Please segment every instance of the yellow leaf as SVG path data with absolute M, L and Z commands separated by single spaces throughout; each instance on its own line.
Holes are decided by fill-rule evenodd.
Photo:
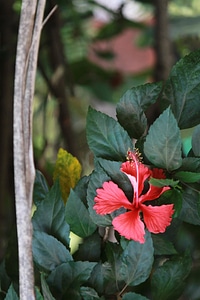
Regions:
M 54 173 L 53 177 L 54 181 L 58 178 L 59 178 L 60 186 L 63 200 L 66 202 L 69 195 L 70 189 L 75 187 L 76 184 L 80 178 L 82 169 L 80 164 L 77 158 L 73 156 L 65 150 L 61 148 L 60 148 L 57 155 L 57 158 L 55 166 Z

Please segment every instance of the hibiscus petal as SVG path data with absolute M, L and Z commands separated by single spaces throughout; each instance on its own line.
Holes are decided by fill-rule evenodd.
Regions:
M 125 237 L 125 238 L 130 240 L 131 239 L 141 243 L 144 243 L 145 241 L 144 236 L 145 234 L 144 225 L 140 218 L 138 210 L 134 210 L 120 215 L 115 218 L 114 219 L 112 223 L 114 227 L 115 230 L 119 232 L 120 235 Z
M 94 199 L 95 203 L 94 208 L 98 214 L 109 214 L 118 209 L 122 207 L 129 209 L 133 209 L 133 206 L 129 201 L 124 193 L 118 186 L 118 185 L 111 181 L 107 182 L 104 182 L 102 188 L 97 189 L 97 195 Z
M 140 196 L 139 201 L 141 203 L 146 202 L 144 201 L 149 201 L 154 200 L 160 197 L 161 195 L 161 194 L 170 189 L 170 187 L 160 187 L 154 186 L 150 184 L 149 186 L 149 190 L 145 194 Z
M 157 206 L 150 206 L 152 205 L 147 206 L 142 204 L 140 207 L 143 213 L 144 222 L 148 230 L 153 233 L 160 233 L 165 232 L 167 226 L 169 226 L 171 222 L 173 213 L 174 213 L 173 206 L 173 204 Z
M 121 167 L 121 171 L 127 174 L 134 176 L 136 179 L 137 177 L 137 171 L 135 165 L 137 163 L 138 167 L 139 175 L 142 182 L 146 180 L 152 173 L 152 171 L 146 166 L 140 162 L 134 162 L 127 161 L 127 162 L 122 163 Z
M 129 178 L 133 186 L 134 190 L 138 189 L 138 191 L 139 196 L 142 192 L 144 187 L 144 183 L 146 179 L 150 176 L 152 172 L 150 169 L 140 162 L 136 162 L 132 161 L 134 162 L 126 161 L 128 162 L 124 162 L 121 166 L 121 171 L 125 173 Z M 137 170 L 135 166 L 136 163 L 137 163 L 138 169 L 138 177 L 137 174 Z M 134 177 L 136 181 L 133 180 Z M 138 183 L 137 181 L 138 179 Z
M 122 163 L 121 167 L 121 171 L 127 174 L 131 175 L 135 177 L 137 176 L 135 165 L 135 162 L 125 161 L 127 162 Z

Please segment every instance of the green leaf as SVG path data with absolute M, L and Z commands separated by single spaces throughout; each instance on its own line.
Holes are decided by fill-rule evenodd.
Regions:
M 90 107 L 88 111 L 87 120 L 86 131 L 88 144 L 90 149 L 94 154 L 95 156 L 118 161 L 123 161 L 125 157 L 128 150 L 133 148 L 133 144 L 128 134 L 118 122 L 112 118 L 100 112 L 95 110 Z
M 35 296 L 36 300 L 42 300 L 46 300 L 46 299 L 44 299 L 44 298 L 40 292 L 39 288 L 37 287 L 35 287 Z M 54 299 L 52 298 L 52 300 L 56 300 Z M 48 299 L 48 297 L 47 300 L 50 300 Z
M 171 259 L 167 259 L 162 265 L 155 269 L 153 273 L 151 278 L 152 292 L 152 298 L 155 300 L 161 300 L 159 299 L 165 300 L 178 299 L 182 292 L 185 286 L 185 279 L 188 275 L 190 271 L 191 267 L 191 261 L 190 257 L 186 256 L 176 256 Z
M 108 215 L 103 216 L 96 213 L 97 212 L 93 209 L 94 203 L 94 199 L 96 195 L 96 189 L 101 187 L 103 183 L 103 182 L 111 180 L 110 179 L 110 178 L 99 166 L 99 169 L 92 172 L 89 183 L 87 191 L 87 196 L 88 208 L 90 216 L 94 223 L 98 225 L 98 226 L 102 226 L 106 227 L 107 226 L 111 226 L 112 222 L 112 218 Z
M 92 262 L 83 261 L 79 261 L 77 262 L 72 262 L 64 263 L 56 268 L 54 271 L 52 271 L 47 280 L 48 284 L 53 287 L 54 287 L 61 292 L 65 292 L 70 289 L 74 289 L 78 290 L 82 284 L 86 282 L 89 278 L 94 267 L 95 267 L 96 263 Z
M 36 174 L 34 184 L 33 196 L 33 200 L 36 206 L 38 206 L 40 203 L 46 196 L 49 191 L 49 187 L 48 186 L 45 178 L 42 173 L 38 170 L 36 170 Z
M 174 176 L 180 181 L 187 183 L 192 183 L 196 182 L 200 180 L 200 173 L 189 172 L 185 171 L 179 171 L 181 172 L 176 172 Z
M 120 272 L 121 270 L 122 263 L 121 259 L 122 249 L 119 244 L 113 243 L 107 243 L 106 248 L 106 252 L 107 260 L 111 267 L 110 266 L 109 272 L 107 268 L 107 277 L 110 283 L 113 281 L 115 286 L 114 287 L 114 292 L 119 291 L 124 285 L 124 279 Z
M 98 300 L 100 299 L 97 293 L 93 288 L 87 287 L 81 287 L 80 292 L 81 292 L 81 296 L 83 300 L 96 300 L 94 299 Z
M 78 182 L 74 188 L 75 189 L 73 189 L 77 196 L 78 197 L 79 197 L 86 207 L 88 207 L 87 202 L 86 195 L 87 197 L 87 190 L 89 182 L 90 176 L 83 176 Z
M 88 210 L 84 204 L 78 196 L 75 191 L 71 189 L 70 194 L 68 198 L 68 200 L 66 204 L 66 220 L 67 222 L 70 226 L 71 231 L 83 238 L 89 236 L 95 231 L 97 226 L 94 223 L 90 217 Z
M 143 110 L 140 105 L 140 104 L 132 102 L 128 97 L 128 95 L 125 95 L 120 101 L 117 105 L 117 117 L 119 122 L 124 129 L 128 132 L 129 136 L 133 138 L 138 139 L 143 135 L 147 127 L 147 119 Z
M 149 183 L 155 186 L 160 187 L 169 186 L 173 187 L 177 187 L 179 182 L 179 180 L 176 180 L 176 181 L 172 179 L 159 179 L 153 178 L 151 177 L 149 181 Z
M 150 235 L 152 236 L 153 243 L 154 249 L 154 254 L 157 255 L 172 255 L 177 254 L 177 252 L 173 245 L 170 241 L 166 239 L 161 235 L 155 234 Z
M 118 291 L 124 287 L 124 285 L 130 286 L 134 286 L 138 285 L 143 282 L 149 277 L 151 270 L 154 258 L 153 257 L 154 251 L 151 236 L 149 232 L 146 233 L 146 241 L 143 245 L 132 240 L 130 242 L 122 237 L 120 241 L 120 245 L 111 243 L 106 244 L 106 253 L 108 261 L 112 267 L 107 272 L 107 278 L 110 285 L 113 281 L 113 286 L 111 285 L 114 293 Z M 114 291 L 114 283 L 116 287 Z
M 88 282 L 89 285 L 95 287 L 96 291 L 100 294 L 102 294 L 105 292 L 106 286 L 108 281 L 110 281 L 109 276 L 111 269 L 111 267 L 109 263 L 108 262 L 102 263 L 99 261 L 96 265 L 92 271 L 91 275 Z
M 11 284 L 9 288 L 5 298 L 3 299 L 8 300 L 19 300 L 19 298 L 16 292 L 15 291 L 15 290 L 12 284 Z
M 179 218 L 185 222 L 196 225 L 200 225 L 200 192 L 199 192 L 188 187 L 184 190 L 183 195 L 182 209 L 180 213 Z
M 185 157 L 187 158 L 183 158 L 182 165 L 179 170 L 194 172 L 200 173 L 200 158 L 192 157 Z
M 177 123 L 169 107 L 163 112 L 150 128 L 144 144 L 144 152 L 146 156 L 155 166 L 163 168 L 169 170 L 167 171 L 172 171 L 179 168 L 182 164 L 181 149 L 181 142 L 180 131 L 177 125 Z
M 146 231 L 145 239 L 145 243 L 141 244 L 132 240 L 130 241 L 121 238 L 121 243 L 123 250 L 121 257 L 121 261 L 122 263 L 121 267 L 119 271 L 122 277 L 127 285 L 134 286 L 139 284 L 143 282 L 149 277 L 154 259 L 153 256 L 154 252 L 153 245 L 150 233 Z
M 147 127 L 147 119 L 144 112 L 148 107 L 156 101 L 161 91 L 161 83 L 149 83 L 144 85 L 132 88 L 125 93 L 122 97 L 117 105 L 116 109 L 117 113 L 117 117 L 120 124 L 124 127 L 131 137 L 133 137 L 137 139 L 141 137 L 144 133 Z
M 73 260 L 71 255 L 64 245 L 55 238 L 54 237 L 43 232 L 38 231 L 34 231 L 33 238 L 32 248 L 33 250 L 33 257 L 36 264 L 42 270 L 47 271 L 51 271 L 61 264 Z
M 133 292 L 129 292 L 125 294 L 124 294 L 122 298 L 122 300 L 147 300 L 149 299 L 139 294 L 137 294 Z
M 41 282 L 42 292 L 45 300 L 55 300 L 55 299 L 52 295 L 50 291 L 49 287 L 46 281 L 45 277 L 43 273 L 41 273 Z
M 195 155 L 196 156 L 200 156 L 200 125 L 196 126 L 193 132 L 192 137 L 192 148 L 193 152 Z
M 44 199 L 37 208 L 33 216 L 33 226 L 34 230 L 36 230 L 50 234 L 55 237 L 68 247 L 69 243 L 69 237 L 70 229 L 65 219 L 65 207 L 62 199 L 58 181 L 56 181 L 49 192 Z
M 199 95 L 200 93 L 200 50 L 193 52 L 186 56 L 177 63 L 172 69 L 169 78 L 166 83 L 164 88 L 163 95 L 161 103 L 165 103 L 166 106 L 170 105 L 176 119 L 178 123 L 179 128 L 182 129 L 193 127 L 199 123 L 200 115 Z
M 78 249 L 73 256 L 74 256 L 74 260 L 79 261 L 91 261 L 96 262 L 100 260 L 101 252 L 101 245 L 102 241 L 100 237 L 98 232 L 95 232 L 95 233 L 91 235 L 83 240 L 83 243 L 80 244 Z

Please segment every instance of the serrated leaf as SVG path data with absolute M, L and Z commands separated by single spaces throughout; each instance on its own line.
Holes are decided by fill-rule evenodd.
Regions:
M 199 192 L 188 187 L 188 188 L 185 189 L 182 195 L 183 195 L 183 199 L 181 212 L 180 213 L 179 218 L 185 222 L 196 225 L 200 225 L 200 192 Z
M 121 285 L 122 288 L 124 284 L 124 278 L 121 274 L 121 266 L 122 264 L 121 259 L 122 249 L 119 244 L 113 243 L 107 243 L 106 248 L 106 252 L 107 260 L 111 266 L 110 271 L 107 275 L 107 277 L 109 273 L 109 278 L 108 276 L 109 281 L 111 281 L 115 282 L 116 288 L 115 286 L 116 292 L 118 288 L 119 290 Z
M 110 216 L 108 215 L 103 216 L 96 213 L 97 212 L 93 209 L 94 203 L 94 199 L 96 195 L 96 189 L 101 187 L 103 183 L 103 182 L 111 180 L 110 179 L 110 177 L 102 170 L 104 169 L 99 168 L 99 169 L 92 172 L 88 186 L 87 192 L 87 196 L 88 208 L 90 216 L 94 223 L 98 225 L 98 226 L 102 226 L 106 227 L 107 226 L 111 226 L 112 222 L 112 220 Z
M 61 195 L 58 181 L 56 181 L 45 198 L 40 204 L 34 214 L 32 219 L 33 225 L 34 230 L 45 232 L 54 236 L 63 243 L 67 246 L 69 245 L 69 237 L 70 229 L 65 219 L 65 207 Z
M 191 53 L 180 60 L 172 69 L 169 78 L 166 83 L 164 88 L 163 95 L 161 103 L 165 103 L 166 106 L 170 105 L 176 119 L 178 123 L 179 128 L 182 129 L 193 127 L 199 123 L 200 115 L 199 95 L 200 93 L 200 50 Z
M 179 170 L 194 172 L 200 173 L 200 158 L 192 157 L 185 157 L 187 158 L 183 158 L 182 165 Z
M 126 239 L 121 239 L 121 244 L 123 249 L 123 253 L 121 255 L 121 259 L 122 263 L 120 271 L 119 271 L 122 277 L 126 283 L 127 285 L 134 286 L 139 284 L 143 282 L 149 277 L 154 259 L 153 255 L 154 253 L 153 245 L 150 233 L 146 231 L 145 239 L 145 243 L 143 244 L 137 243 L 139 242 L 124 240 Z
M 145 281 L 149 277 L 154 259 L 153 258 L 154 251 L 151 237 L 149 231 L 146 234 L 146 242 L 143 244 L 141 244 L 131 240 L 131 241 L 121 238 L 120 245 L 111 243 L 106 244 L 106 251 L 107 259 L 111 266 L 110 271 L 108 269 L 107 276 L 108 281 L 109 279 L 110 289 L 112 286 L 113 292 L 116 292 L 124 287 L 124 285 L 130 286 L 134 286 L 139 284 Z M 114 284 L 116 285 L 115 290 L 114 289 Z M 111 284 L 113 281 L 113 287 Z
M 129 292 L 125 294 L 124 294 L 122 298 L 122 300 L 147 300 L 149 299 L 139 294 L 137 294 L 133 292 Z
M 117 105 L 116 110 L 118 119 L 120 124 L 124 127 L 131 137 L 133 137 L 137 139 L 141 137 L 144 133 L 147 127 L 147 119 L 144 112 L 148 107 L 156 101 L 161 91 L 161 83 L 148 83 L 141 86 L 135 87 L 127 91 L 122 97 Z
M 33 236 L 32 248 L 33 252 L 33 258 L 37 266 L 39 266 L 42 270 L 47 271 L 52 271 L 58 266 L 68 261 L 72 261 L 73 260 L 71 255 L 64 245 L 55 238 L 54 237 L 43 232 L 38 231 L 34 231 Z
M 85 176 L 81 177 L 81 178 L 76 185 L 73 190 L 74 190 L 77 196 L 79 197 L 86 207 L 87 207 L 87 202 L 86 198 L 87 194 L 87 190 L 89 182 L 90 176 Z
M 161 235 L 155 234 L 150 235 L 152 236 L 153 243 L 154 249 L 154 254 L 157 255 L 172 255 L 177 254 L 177 252 L 173 245 L 170 241 L 166 239 Z
M 95 233 L 91 235 L 83 240 L 83 243 L 80 244 L 78 249 L 73 256 L 75 261 L 86 261 L 97 262 L 100 260 L 101 252 L 101 245 L 102 241 L 98 232 L 95 232 Z
M 200 173 L 189 172 L 185 171 L 179 171 L 181 172 L 176 172 L 174 176 L 180 181 L 187 183 L 192 183 L 196 182 L 200 180 Z
M 47 280 L 47 281 L 49 285 L 54 287 L 61 292 L 65 292 L 69 289 L 71 289 L 75 288 L 76 290 L 80 288 L 80 286 L 88 280 L 94 267 L 95 267 L 96 263 L 92 262 L 83 261 L 80 261 L 76 262 L 72 262 L 64 263 L 56 268 L 54 271 L 52 271 Z
M 54 171 L 54 176 L 53 174 L 54 181 L 58 178 L 59 178 L 60 186 L 62 194 L 62 199 L 63 197 L 64 202 L 66 202 L 71 188 L 74 188 L 76 184 L 80 178 L 82 168 L 77 158 L 73 156 L 65 150 L 61 148 L 60 148 L 57 155 L 57 158 Z
M 128 101 L 126 98 L 122 100 L 117 104 L 117 118 L 122 127 L 126 130 L 131 138 L 139 139 L 144 133 L 147 127 L 147 119 L 145 114 L 143 110 L 139 104 L 133 103 L 128 99 Z
M 96 291 L 100 294 L 104 294 L 102 293 L 105 291 L 107 282 L 109 281 L 109 275 L 111 271 L 111 266 L 108 262 L 102 263 L 99 261 L 96 265 L 92 271 L 91 275 L 88 282 L 89 285 L 95 287 Z
M 182 164 L 181 149 L 181 142 L 180 131 L 177 125 L 176 119 L 174 117 L 169 107 L 163 112 L 150 128 L 144 144 L 144 153 L 151 163 L 158 167 L 166 169 L 169 171 L 172 171 L 179 168 Z
M 87 287 L 81 287 L 80 292 L 81 296 L 83 300 L 100 300 L 100 299 L 97 293 L 93 288 Z
M 169 186 L 173 187 L 177 187 L 177 186 L 179 182 L 179 180 L 176 180 L 176 181 L 172 179 L 159 179 L 153 178 L 151 177 L 149 181 L 149 183 L 155 186 L 160 187 Z
M 40 204 L 40 203 L 46 196 L 49 191 L 49 187 L 48 186 L 45 178 L 42 173 L 38 170 L 36 170 L 36 174 L 34 183 L 33 196 L 33 200 L 36 206 Z
M 200 125 L 196 126 L 193 132 L 192 137 L 192 149 L 195 156 L 200 156 Z
M 43 273 L 41 273 L 41 286 L 43 295 L 45 300 L 55 300 L 55 299 L 52 295 L 50 291 L 49 287 L 46 281 L 45 277 Z
M 6 297 L 3 299 L 8 300 L 19 300 L 19 298 L 13 286 L 13 284 L 11 284 L 6 294 Z
M 66 220 L 69 225 L 72 232 L 81 237 L 84 238 L 91 235 L 96 229 L 97 226 L 94 223 L 90 217 L 88 210 L 85 206 L 81 200 L 77 195 L 75 191 L 71 189 L 69 197 L 66 206 L 66 213 L 65 211 L 66 216 Z
M 118 161 L 123 161 L 125 157 L 128 150 L 133 148 L 133 143 L 128 134 L 118 122 L 112 118 L 105 114 L 95 110 L 90 107 L 88 111 L 87 119 L 86 132 L 88 144 L 90 149 L 94 154 L 95 156 Z
M 184 288 L 185 284 L 184 280 L 188 275 L 190 271 L 191 267 L 191 261 L 190 257 L 186 256 L 176 256 L 171 259 L 166 261 L 163 265 L 157 268 L 153 273 L 151 278 L 152 292 L 152 298 L 155 300 L 161 300 L 159 299 L 165 300 L 178 299 L 182 292 Z

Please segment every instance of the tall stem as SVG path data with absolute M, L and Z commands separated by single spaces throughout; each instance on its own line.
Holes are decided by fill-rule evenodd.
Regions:
M 32 195 L 35 173 L 35 169 L 33 159 L 32 134 L 32 106 L 34 91 L 39 43 L 42 26 L 43 15 L 45 6 L 45 0 L 23 0 L 21 12 L 17 46 L 14 91 L 14 169 L 15 191 L 16 217 L 18 242 L 19 264 L 19 274 L 20 296 L 21 300 L 35 300 L 34 289 L 34 274 L 32 256 L 32 226 L 31 219 Z

